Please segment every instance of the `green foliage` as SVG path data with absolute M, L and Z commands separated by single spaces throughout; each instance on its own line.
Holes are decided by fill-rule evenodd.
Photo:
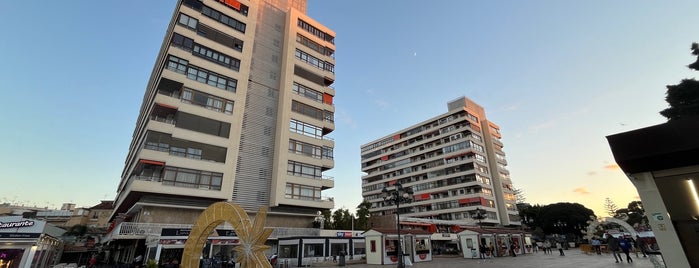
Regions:
M 153 259 L 149 259 L 147 262 L 145 267 L 148 268 L 156 268 L 158 267 L 157 262 Z
M 660 112 L 660 114 L 670 120 L 678 119 L 687 117 L 698 116 L 699 114 L 699 81 L 692 79 L 683 79 L 678 85 L 667 85 L 666 100 L 670 107 Z M 692 55 L 698 56 L 696 61 L 688 65 L 689 68 L 695 70 L 699 70 L 699 44 L 693 43 L 691 47 Z
M 369 228 L 368 223 L 370 215 L 369 209 L 371 208 L 371 203 L 367 201 L 363 200 L 357 207 L 357 219 L 355 222 L 355 229 L 358 230 L 368 230 Z
M 513 190 L 514 192 L 516 203 L 517 204 L 525 203 L 526 201 L 526 196 L 524 193 L 523 189 L 519 188 L 516 188 Z
M 606 199 L 605 197 L 604 207 L 605 211 L 610 217 L 614 217 L 616 215 L 616 211 L 619 209 L 617 205 L 608 197 Z
M 583 229 L 587 227 L 587 222 L 590 218 L 590 216 L 595 216 L 593 211 L 580 204 L 576 203 L 561 202 L 544 206 L 539 209 L 538 218 L 535 219 L 536 223 L 536 226 L 540 227 L 547 233 L 575 233 L 580 234 L 579 229 Z M 559 222 L 565 223 L 565 226 L 555 226 L 555 224 Z
M 79 237 L 84 236 L 87 232 L 88 229 L 86 225 L 74 225 L 69 228 L 64 235 L 67 236 L 75 236 Z
M 618 209 L 615 213 L 614 217 L 624 220 L 632 226 L 637 225 L 643 224 L 645 219 L 647 223 L 647 218 L 645 215 L 645 211 L 643 205 L 641 201 L 631 201 L 627 206 L 627 208 Z

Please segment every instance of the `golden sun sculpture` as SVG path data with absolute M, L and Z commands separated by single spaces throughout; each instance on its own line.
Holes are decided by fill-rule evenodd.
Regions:
M 261 207 L 255 217 L 254 223 L 251 222 L 246 212 L 237 204 L 225 202 L 218 202 L 213 204 L 203 211 L 195 223 L 186 242 L 181 263 L 181 267 L 194 268 L 198 268 L 202 251 L 208 237 L 217 226 L 224 222 L 230 223 L 233 227 L 240 241 L 240 245 L 236 246 L 234 249 L 238 254 L 235 262 L 240 263 L 241 267 L 257 267 L 270 268 L 272 267 L 264 254 L 265 250 L 271 248 L 264 243 L 272 233 L 273 229 L 265 229 L 264 226 L 266 218 L 266 207 Z

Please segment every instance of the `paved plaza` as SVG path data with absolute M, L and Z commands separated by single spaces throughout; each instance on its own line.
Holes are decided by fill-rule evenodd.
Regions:
M 615 263 L 614 258 L 611 254 L 593 255 L 587 255 L 583 253 L 578 249 L 565 250 L 565 256 L 559 256 L 559 252 L 555 251 L 551 254 L 543 254 L 542 252 L 516 256 L 518 257 L 502 257 L 482 260 L 480 259 L 466 259 L 458 257 L 436 257 L 432 262 L 420 263 L 414 263 L 412 268 L 435 268 L 458 267 L 481 267 L 506 268 L 510 267 L 523 268 L 547 268 L 574 267 L 578 268 L 597 267 L 630 267 L 641 268 L 664 267 L 660 255 L 646 257 L 644 259 L 640 253 L 638 258 L 632 253 L 633 263 Z M 357 264 L 350 264 L 348 268 L 372 268 L 393 267 L 396 265 L 379 265 Z

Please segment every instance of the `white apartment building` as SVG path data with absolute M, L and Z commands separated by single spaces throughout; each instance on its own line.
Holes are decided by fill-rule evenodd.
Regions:
M 175 9 L 146 89 L 114 204 L 110 240 L 129 240 L 110 258 L 127 262 L 144 250 L 149 239 L 160 234 L 163 226 L 187 226 L 193 223 L 201 211 L 214 202 L 223 201 L 235 202 L 253 215 L 261 205 L 269 207 L 267 226 L 310 227 L 319 210 L 334 208 L 333 199 L 323 196 L 323 191 L 334 187 L 334 180 L 323 174 L 334 166 L 333 154 L 334 142 L 328 135 L 335 129 L 333 98 L 335 33 L 306 15 L 306 0 L 179 0 Z M 126 226 L 134 230 L 133 236 L 122 233 Z
M 372 204 L 370 211 L 373 218 L 383 221 L 391 218 L 396 211 L 396 206 L 383 202 L 382 191 L 385 187 L 390 191 L 397 182 L 405 188 L 411 188 L 414 193 L 412 202 L 400 205 L 400 218 L 418 218 L 431 219 L 435 222 L 472 225 L 478 208 L 483 210 L 485 218 L 481 220 L 483 225 L 498 226 L 520 225 L 513 188 L 502 143 L 499 127 L 486 119 L 484 108 L 464 96 L 448 103 L 448 112 L 429 119 L 361 146 L 361 156 L 362 170 L 367 175 L 362 176 L 362 191 L 364 199 Z M 391 227 L 374 220 L 375 227 Z M 414 223 L 423 226 L 430 224 Z

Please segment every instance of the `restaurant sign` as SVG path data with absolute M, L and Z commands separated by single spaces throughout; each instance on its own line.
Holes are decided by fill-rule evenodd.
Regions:
M 0 228 L 13 228 L 30 227 L 34 226 L 34 223 L 36 222 L 29 220 L 21 220 L 23 221 L 5 222 L 0 222 Z

